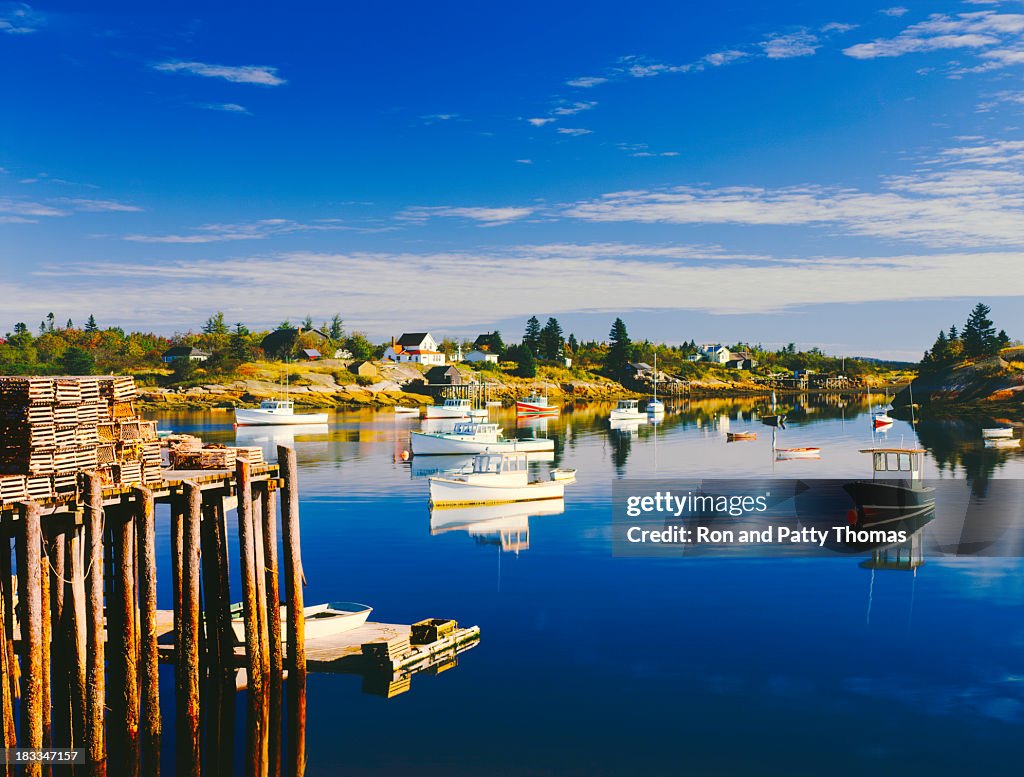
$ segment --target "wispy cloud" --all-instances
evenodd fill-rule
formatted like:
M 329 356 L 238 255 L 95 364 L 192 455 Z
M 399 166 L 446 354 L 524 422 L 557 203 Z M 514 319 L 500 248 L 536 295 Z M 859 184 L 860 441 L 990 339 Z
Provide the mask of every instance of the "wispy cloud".
M 583 135 L 592 134 L 592 130 L 581 128 L 575 128 L 559 127 L 556 131 L 560 134 L 572 136 L 581 136 Z
M 895 6 L 879 10 L 879 13 L 891 17 L 901 17 L 907 13 L 909 9 L 902 6 Z
M 130 204 L 112 200 L 77 198 L 63 198 L 59 202 L 66 203 L 75 210 L 79 211 L 96 213 L 101 212 L 142 212 L 144 208 Z
M 716 67 L 731 63 L 749 56 L 746 52 L 735 49 L 730 49 L 709 54 L 703 57 L 701 62 Z
M 760 44 L 767 58 L 772 59 L 783 59 L 813 55 L 822 44 L 817 36 L 805 29 L 796 32 L 773 34 Z
M 524 159 L 515 159 L 516 163 L 524 165 L 532 165 L 534 160 L 530 159 L 522 158 Z
M 152 64 L 153 69 L 168 73 L 182 73 L 211 78 L 220 78 L 235 83 L 254 84 L 268 86 L 277 86 L 287 83 L 285 79 L 278 76 L 276 67 L 254 65 L 234 66 L 211 64 L 201 62 L 172 60 Z
M 127 241 L 140 243 L 161 244 L 203 244 L 266 239 L 278 236 L 306 232 L 316 232 L 352 229 L 353 227 L 331 220 L 323 220 L 318 222 L 304 223 L 282 218 L 274 218 L 242 223 L 229 224 L 219 223 L 203 225 L 185 233 L 171 234 L 129 234 L 122 238 Z
M 251 115 L 249 110 L 237 103 L 194 103 L 195 107 L 207 110 L 224 112 L 238 114 Z
M 41 217 L 57 217 L 69 215 L 67 211 L 42 203 L 16 198 L 0 198 L 0 213 L 9 218 L 15 217 L 22 220 L 15 222 L 10 221 L 7 223 L 23 223 Z
M 566 82 L 568 86 L 578 88 L 591 88 L 607 82 L 609 79 L 605 77 L 579 77 Z
M 568 116 L 577 114 L 581 112 L 593 109 L 598 103 L 595 101 L 577 101 L 575 102 L 565 102 L 552 109 L 552 114 L 556 116 Z
M 460 118 L 460 114 L 456 113 L 438 113 L 421 116 L 420 119 L 423 123 L 428 125 L 455 120 Z
M 541 127 L 547 124 L 552 123 L 556 121 L 556 119 L 549 117 L 536 117 L 534 118 L 527 118 L 526 121 L 533 126 L 537 127 Z
M 28 4 L 17 2 L 0 3 L 0 32 L 16 35 L 32 34 L 45 24 L 45 17 L 40 13 L 34 10 Z
M 851 31 L 860 27 L 856 24 L 839 22 L 831 22 L 824 25 L 819 30 L 824 33 L 843 33 Z
M 399 220 L 416 223 L 423 223 L 434 217 L 453 218 L 467 220 L 476 223 L 480 226 L 488 227 L 504 225 L 528 217 L 535 212 L 535 208 L 523 207 L 461 207 L 439 206 L 415 206 L 402 211 L 398 216 Z

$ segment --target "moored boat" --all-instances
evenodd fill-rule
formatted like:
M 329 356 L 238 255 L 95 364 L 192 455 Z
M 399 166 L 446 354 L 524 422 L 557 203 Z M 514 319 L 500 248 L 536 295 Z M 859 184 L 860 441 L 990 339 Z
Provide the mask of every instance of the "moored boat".
M 451 432 L 428 433 L 424 432 L 412 432 L 410 436 L 410 445 L 413 455 L 463 455 L 488 451 L 497 452 L 537 452 L 554 450 L 554 440 L 536 438 L 510 439 L 505 438 L 500 425 L 487 423 L 458 422 Z
M 993 428 L 983 428 L 981 433 L 984 439 L 1006 439 L 1013 438 L 1013 427 L 995 427 Z
M 329 423 L 327 413 L 295 414 L 293 402 L 289 400 L 264 400 L 257 409 L 235 409 L 235 423 L 240 426 L 273 425 L 321 425 Z
M 574 481 L 576 477 L 576 469 L 572 468 L 557 468 L 550 471 L 552 480 L 570 481 Z
M 305 636 L 308 641 L 356 629 L 365 624 L 373 608 L 367 605 L 353 602 L 331 602 L 307 607 L 303 609 L 305 624 Z M 231 604 L 231 626 L 237 640 L 244 643 L 245 635 L 242 603 Z M 287 618 L 287 607 L 281 606 L 280 611 L 282 642 L 287 640 L 287 629 L 283 628 Z
M 635 399 L 624 399 L 618 401 L 616 408 L 611 411 L 610 416 L 610 421 L 621 421 L 646 420 L 646 414 L 639 409 L 639 402 Z
M 727 442 L 757 440 L 757 433 L 753 432 L 726 432 Z
M 935 488 L 923 485 L 923 449 L 889 448 L 878 447 L 860 451 L 872 455 L 872 480 L 849 483 L 843 486 L 857 507 L 848 514 L 848 522 L 859 527 L 875 526 L 905 520 L 935 509 Z
M 806 459 L 820 459 L 821 449 L 820 447 L 807 446 L 809 447 L 781 448 L 775 448 L 775 456 L 776 460 Z
M 430 502 L 433 509 L 563 498 L 565 482 L 551 479 L 530 481 L 527 453 L 516 452 L 512 453 L 482 453 L 475 457 L 472 472 L 446 477 L 429 477 Z
M 1020 439 L 1010 438 L 991 438 L 983 440 L 986 448 L 1005 449 L 1012 449 L 1020 447 L 1021 441 Z
M 425 408 L 424 419 L 454 419 L 487 418 L 487 409 L 474 408 L 470 400 L 463 398 L 448 398 L 440 405 L 430 405 Z
M 524 415 L 558 415 L 559 409 L 557 406 L 549 404 L 547 396 L 533 394 L 521 400 L 517 400 L 516 405 L 517 414 Z
M 420 415 L 420 407 L 415 407 L 396 405 L 393 412 L 397 415 Z

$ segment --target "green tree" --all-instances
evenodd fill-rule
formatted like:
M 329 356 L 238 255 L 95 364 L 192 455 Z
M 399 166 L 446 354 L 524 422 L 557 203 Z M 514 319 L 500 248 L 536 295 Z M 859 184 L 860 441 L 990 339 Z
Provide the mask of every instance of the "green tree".
M 541 346 L 541 326 L 537 316 L 531 316 L 527 323 L 522 342 L 523 346 L 529 349 L 535 358 L 539 355 Z
M 574 354 L 579 350 L 579 344 L 575 335 L 571 333 L 568 339 L 568 347 L 570 352 Z
M 93 374 L 95 367 L 95 360 L 92 354 L 85 350 L 77 346 L 71 346 L 65 350 L 61 358 L 61 366 L 64 373 L 70 375 L 88 375 Z
M 95 332 L 99 330 L 99 328 L 94 315 L 90 314 L 85 327 L 85 331 L 90 332 Z
M 563 332 L 559 323 L 554 317 L 550 316 L 540 334 L 540 351 L 542 359 L 553 360 L 557 360 L 562 358 L 564 354 L 564 341 Z
M 514 349 L 510 349 L 507 355 L 517 362 L 517 367 L 514 374 L 520 377 L 527 378 L 534 378 L 537 373 L 537 364 L 536 359 L 532 350 L 524 344 L 523 346 Z
M 196 368 L 195 363 L 191 358 L 179 358 L 175 359 L 172 365 L 172 377 L 175 382 L 180 382 L 189 380 L 194 376 Z
M 988 316 L 991 311 L 989 307 L 979 302 L 972 311 L 963 329 L 961 336 L 963 341 L 964 353 L 967 357 L 979 357 L 995 354 L 998 348 L 998 340 L 993 323 Z
M 228 334 L 228 329 L 223 312 L 218 311 L 214 315 L 207 319 L 206 323 L 203 325 L 202 330 L 205 334 L 220 335 L 224 335 Z
M 305 330 L 309 330 L 314 328 L 313 320 L 311 316 L 307 314 L 305 318 L 302 323 L 302 328 Z
M 606 360 L 606 369 L 611 376 L 617 378 L 624 377 L 631 350 L 631 344 L 626 327 L 621 318 L 616 318 L 609 333 L 610 346 Z
M 329 326 L 329 330 L 327 333 L 332 341 L 339 344 L 344 338 L 344 330 L 343 321 L 339 313 L 336 313 L 332 318 Z
M 496 330 L 491 334 L 491 352 L 496 353 L 501 357 L 506 351 L 506 346 L 502 338 L 500 331 Z
M 355 331 L 349 337 L 345 339 L 345 349 L 352 353 L 353 358 L 363 360 L 372 358 L 375 350 L 373 345 L 367 338 L 363 332 Z
M 1006 331 L 1001 329 L 997 336 L 998 347 L 1000 350 L 1010 345 L 1011 340 Z
M 55 316 L 53 312 L 49 312 L 46 317 L 47 325 L 47 331 L 51 333 L 55 332 Z

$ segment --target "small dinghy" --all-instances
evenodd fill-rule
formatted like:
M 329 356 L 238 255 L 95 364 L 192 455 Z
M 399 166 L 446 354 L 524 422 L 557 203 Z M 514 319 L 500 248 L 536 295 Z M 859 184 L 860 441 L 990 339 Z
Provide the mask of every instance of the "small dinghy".
M 367 605 L 353 602 L 333 602 L 304 607 L 305 625 L 305 636 L 308 641 L 353 630 L 365 624 L 373 608 Z M 242 603 L 231 605 L 231 626 L 237 640 L 242 644 L 245 640 L 245 634 Z M 287 641 L 287 630 L 284 626 L 287 618 L 287 608 L 283 605 L 280 610 L 282 641 Z
M 984 440 L 984 444 L 986 448 L 1005 449 L 1012 449 L 1020 447 L 1021 440 L 1012 438 L 989 438 Z
M 727 432 L 727 442 L 754 440 L 757 440 L 757 433 L 753 432 Z
M 575 481 L 577 469 L 571 468 L 557 468 L 552 470 L 551 471 L 551 479 L 555 481 Z
M 420 415 L 420 407 L 413 407 L 397 405 L 394 408 L 394 413 L 397 415 Z
M 997 427 L 995 428 L 986 428 L 982 429 L 982 437 L 987 440 L 1002 439 L 1013 439 L 1013 427 Z
M 775 448 L 775 455 L 777 460 L 806 459 L 820 459 L 821 447 L 798 447 L 796 448 Z

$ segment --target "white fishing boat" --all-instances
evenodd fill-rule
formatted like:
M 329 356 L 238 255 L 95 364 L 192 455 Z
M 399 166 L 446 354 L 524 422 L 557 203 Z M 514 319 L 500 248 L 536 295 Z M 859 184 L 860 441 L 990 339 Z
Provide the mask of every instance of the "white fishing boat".
M 516 452 L 512 453 L 483 453 L 476 456 L 472 472 L 462 475 L 429 477 L 430 504 L 433 509 L 563 498 L 565 482 L 551 479 L 530 481 L 527 453 Z
M 440 405 L 430 405 L 425 408 L 424 419 L 454 419 L 487 418 L 487 410 L 473 407 L 470 399 L 460 398 L 448 398 Z
M 413 407 L 398 405 L 394 406 L 394 413 L 397 415 L 420 415 L 420 407 Z
M 554 450 L 554 440 L 536 438 L 506 439 L 499 424 L 485 423 L 457 422 L 451 432 L 412 432 L 410 436 L 410 447 L 413 455 L 460 455 L 486 452 L 537 452 Z
M 1008 439 L 1013 438 L 1013 427 L 996 427 L 994 428 L 986 428 L 982 429 L 982 437 L 987 440 L 990 439 Z
M 367 605 L 353 602 L 335 602 L 304 607 L 305 636 L 308 641 L 353 630 L 365 624 L 373 608 Z M 244 644 L 245 635 L 242 603 L 236 603 L 231 605 L 231 625 L 237 641 Z M 287 618 L 287 607 L 281 606 L 280 611 L 282 641 L 287 641 L 287 630 L 285 626 Z
M 617 407 L 610 412 L 610 421 L 621 421 L 646 420 L 646 413 L 640 410 L 638 400 L 632 399 L 624 399 L 618 401 Z
M 524 415 L 556 415 L 560 412 L 557 406 L 549 404 L 548 397 L 537 394 L 533 394 L 521 400 L 517 400 L 516 405 L 517 414 Z
M 1020 447 L 1021 443 L 1021 439 L 1009 438 L 989 438 L 984 440 L 984 444 L 986 448 L 1005 449 L 1014 449 Z
M 293 401 L 287 400 L 264 400 L 257 409 L 235 409 L 235 423 L 240 426 L 283 425 L 305 425 L 318 424 L 322 425 L 328 423 L 328 413 L 295 414 Z
M 655 353 L 654 360 L 653 395 L 653 399 L 646 404 L 646 412 L 649 417 L 657 418 L 665 415 L 665 405 L 657 397 L 657 379 L 658 375 L 657 360 L 657 353 Z

